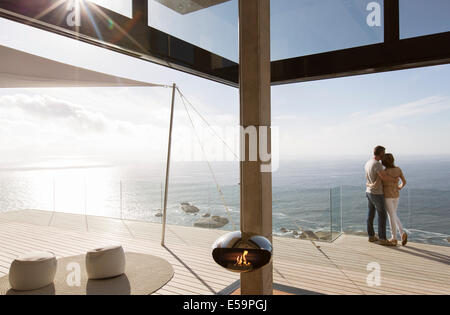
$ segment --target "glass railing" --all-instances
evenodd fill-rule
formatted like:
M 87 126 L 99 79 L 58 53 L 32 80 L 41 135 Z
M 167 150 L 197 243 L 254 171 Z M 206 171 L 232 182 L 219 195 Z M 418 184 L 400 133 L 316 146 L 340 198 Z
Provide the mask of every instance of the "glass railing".
M 119 184 L 120 216 L 115 216 L 125 220 L 133 220 L 157 223 L 161 223 L 162 218 L 163 198 L 163 184 L 157 180 L 153 181 L 133 180 L 122 180 Z
M 0 178 L 0 188 L 1 192 L 0 205 L 1 211 L 11 211 L 25 209 L 52 211 L 161 223 L 164 185 L 159 177 L 149 180 L 118 180 L 99 177 L 92 179 L 80 177 L 58 178 L 32 176 L 28 177 L 20 177 Z M 283 186 L 273 186 L 273 235 L 317 241 L 334 242 L 342 233 L 366 236 L 367 202 L 364 186 L 339 186 L 328 189 L 299 189 Z M 239 229 L 240 211 L 239 185 L 235 183 L 221 186 L 219 192 L 214 182 L 204 181 L 191 182 L 187 177 L 173 181 L 170 186 L 167 210 L 167 224 L 226 230 L 230 231 Z M 450 246 L 449 223 L 448 216 L 450 212 L 450 191 L 420 189 L 408 187 L 401 192 L 398 214 L 411 242 Z M 387 234 L 391 234 L 387 223 Z
M 315 241 L 333 241 L 341 235 L 342 231 L 341 222 L 342 222 L 340 188 L 324 189 L 288 189 L 284 186 L 273 187 L 273 223 L 274 235 L 299 239 L 305 239 Z
M 171 185 L 168 201 L 167 214 L 167 223 L 171 224 L 204 228 L 213 228 L 227 230 L 239 230 L 240 217 L 239 196 L 239 185 L 226 185 L 221 187 L 219 192 L 214 183 L 204 182 L 197 182 L 195 183 L 180 183 Z
M 164 192 L 164 182 L 158 176 L 149 180 L 128 179 L 120 180 L 100 177 L 94 178 L 88 178 L 76 175 L 49 177 L 31 176 L 16 176 L 0 178 L 0 212 L 20 210 L 38 210 L 97 216 L 157 223 L 162 223 L 162 215 Z M 170 184 L 167 207 L 167 224 L 208 228 L 218 228 L 226 230 L 238 230 L 240 222 L 239 185 L 235 184 L 222 185 L 218 188 L 213 182 L 199 178 L 195 183 L 184 177 L 175 177 Z
M 450 213 L 450 191 L 440 190 L 420 189 L 406 186 L 401 192 L 398 213 L 399 218 L 402 223 L 405 230 L 409 235 L 409 240 L 413 242 L 432 244 L 446 246 L 450 246 L 449 223 L 448 217 Z M 367 205 L 367 200 L 365 196 L 365 187 L 359 186 L 342 186 L 343 227 L 343 231 L 348 234 L 366 235 Z M 388 221 L 387 221 L 387 230 L 388 238 L 391 234 Z
M 342 187 L 337 187 L 330 189 L 330 241 L 336 240 L 343 232 L 343 207 L 342 200 L 343 202 L 342 196 L 343 190 L 342 192 Z

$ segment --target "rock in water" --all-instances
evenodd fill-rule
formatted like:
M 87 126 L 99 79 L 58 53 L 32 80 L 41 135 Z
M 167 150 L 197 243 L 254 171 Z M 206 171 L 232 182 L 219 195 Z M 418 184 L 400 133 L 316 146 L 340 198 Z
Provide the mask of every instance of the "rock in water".
M 286 228 L 282 227 L 281 226 L 280 231 L 283 233 L 287 233 L 288 231 Z
M 207 218 L 209 218 L 211 215 L 208 213 L 206 213 L 202 215 L 202 217 Z
M 207 228 L 220 228 L 228 224 L 229 220 L 225 218 L 218 216 L 211 216 L 213 217 L 203 218 L 198 220 L 194 222 L 194 226 L 196 227 Z
M 198 213 L 200 210 L 196 207 L 188 203 L 181 203 L 181 209 L 186 213 Z
M 303 231 L 301 235 L 300 236 L 301 239 L 315 240 L 319 240 L 319 239 L 316 234 L 312 231 Z

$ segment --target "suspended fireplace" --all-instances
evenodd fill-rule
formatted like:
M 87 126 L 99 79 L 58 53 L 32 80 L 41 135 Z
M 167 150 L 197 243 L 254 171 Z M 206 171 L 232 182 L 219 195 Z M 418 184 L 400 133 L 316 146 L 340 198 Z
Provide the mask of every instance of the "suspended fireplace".
M 212 255 L 215 262 L 228 270 L 239 273 L 251 272 L 260 269 L 269 263 L 272 258 L 272 244 L 268 239 L 262 236 L 254 236 L 244 237 L 241 232 L 233 232 L 225 235 L 220 238 L 214 243 Z

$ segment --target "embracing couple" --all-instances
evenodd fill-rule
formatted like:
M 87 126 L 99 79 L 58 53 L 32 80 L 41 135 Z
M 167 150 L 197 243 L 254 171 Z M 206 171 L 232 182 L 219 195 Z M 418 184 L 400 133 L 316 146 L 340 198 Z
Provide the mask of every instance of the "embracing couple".
M 408 240 L 408 236 L 403 229 L 403 227 L 397 215 L 397 211 L 399 203 L 400 191 L 406 186 L 406 180 L 401 169 L 394 164 L 395 160 L 393 154 L 385 153 L 386 149 L 381 146 L 377 146 L 374 150 L 374 157 L 365 164 L 365 171 L 367 182 L 367 187 L 366 194 L 368 201 L 369 212 L 368 213 L 367 228 L 369 236 L 369 242 L 377 242 L 381 245 L 388 246 L 396 246 L 398 242 L 397 235 L 397 229 L 401 237 L 402 245 L 405 246 Z M 376 237 L 373 224 L 376 212 L 378 215 L 378 232 L 379 238 Z M 388 241 L 386 234 L 386 225 L 387 215 L 389 218 L 391 233 L 391 237 Z M 399 178 L 402 182 L 399 186 Z

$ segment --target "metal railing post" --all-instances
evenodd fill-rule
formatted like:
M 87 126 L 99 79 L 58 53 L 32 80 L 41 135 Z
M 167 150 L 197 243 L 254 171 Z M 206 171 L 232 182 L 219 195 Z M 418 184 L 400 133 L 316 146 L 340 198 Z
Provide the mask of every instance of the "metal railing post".
M 408 205 L 409 219 L 408 226 L 409 224 L 408 228 L 410 229 L 412 228 L 412 224 L 411 219 L 412 219 L 411 206 L 411 201 L 410 190 L 408 186 L 407 190 L 408 200 Z
M 87 206 L 88 202 L 87 197 L 88 199 L 87 192 L 87 180 L 85 177 L 84 182 L 84 201 L 85 215 L 87 215 Z
M 84 188 L 85 204 L 85 211 L 84 211 L 86 227 L 86 231 L 89 231 L 89 226 L 87 212 L 87 181 L 85 177 L 84 182 Z
M 162 236 L 161 245 L 164 246 L 165 244 L 165 233 L 167 214 L 167 203 L 169 183 L 170 167 L 171 156 L 172 136 L 173 125 L 174 109 L 176 89 L 176 84 L 174 83 L 173 85 L 172 98 L 170 118 L 169 136 L 168 145 L 167 161 L 166 168 L 165 188 L 164 197 L 163 217 L 162 228 Z
M 122 180 L 120 180 L 120 217 L 122 221 L 123 219 L 123 187 Z
M 56 189 L 55 178 L 53 178 L 53 212 L 57 211 L 56 210 Z
M 344 231 L 343 226 L 343 185 L 340 185 L 340 203 L 341 219 L 341 233 L 345 232 Z
M 330 242 L 334 241 L 333 240 L 333 226 L 332 206 L 332 188 L 330 188 L 329 196 L 330 210 Z

